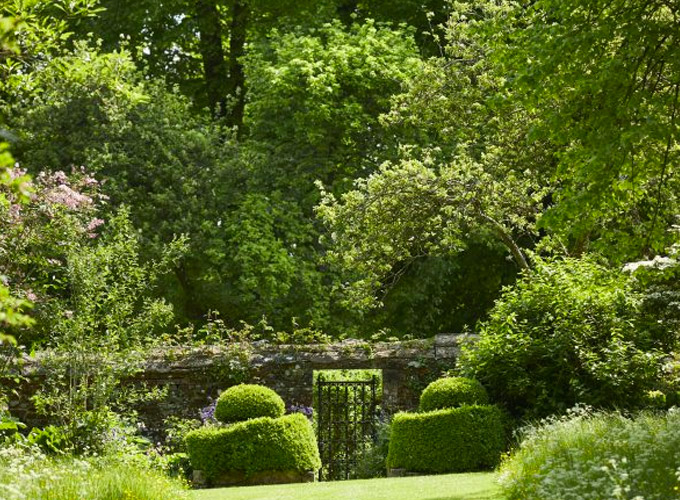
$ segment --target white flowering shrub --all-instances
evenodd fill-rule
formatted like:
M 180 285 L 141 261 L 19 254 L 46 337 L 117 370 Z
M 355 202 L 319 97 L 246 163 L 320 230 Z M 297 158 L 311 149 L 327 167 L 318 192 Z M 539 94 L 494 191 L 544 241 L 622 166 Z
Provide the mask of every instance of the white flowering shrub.
M 126 463 L 123 459 L 117 460 L 110 458 L 76 458 L 72 456 L 50 457 L 43 454 L 39 448 L 24 444 L 16 444 L 11 446 L 0 446 L 0 500 L 72 500 L 76 499 L 99 500 L 187 500 L 186 491 L 182 483 L 164 476 L 159 472 L 143 466 L 139 463 Z
M 523 429 L 521 443 L 502 463 L 500 481 L 508 500 L 668 500 L 680 498 L 680 411 L 674 409 L 664 414 L 643 413 L 633 418 L 617 413 L 593 413 L 578 407 L 565 417 L 545 420 L 539 425 Z

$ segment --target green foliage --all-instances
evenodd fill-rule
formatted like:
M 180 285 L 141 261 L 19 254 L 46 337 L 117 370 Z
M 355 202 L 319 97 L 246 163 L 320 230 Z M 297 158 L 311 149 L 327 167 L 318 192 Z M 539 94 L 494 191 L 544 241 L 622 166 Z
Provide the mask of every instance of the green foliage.
M 244 122 L 245 132 L 243 146 L 248 150 L 250 174 L 248 184 L 252 194 L 245 199 L 231 225 L 239 237 L 232 240 L 236 247 L 234 264 L 226 269 L 241 271 L 236 278 L 239 290 L 246 297 L 254 297 L 250 322 L 263 312 L 279 330 L 289 326 L 278 318 L 296 317 L 300 324 L 310 323 L 337 333 L 348 330 L 343 326 L 356 320 L 352 312 L 338 308 L 332 288 L 339 277 L 322 263 L 323 250 L 318 244 L 319 227 L 313 217 L 313 207 L 319 198 L 313 182 L 319 178 L 336 192 L 346 189 L 354 179 L 373 167 L 374 159 L 388 154 L 390 139 L 379 122 L 379 116 L 389 109 L 391 96 L 409 76 L 416 73 L 419 62 L 410 30 L 379 25 L 371 20 L 346 26 L 336 20 L 313 29 L 275 30 L 252 46 L 244 61 L 248 92 Z
M 485 388 L 476 380 L 462 377 L 445 377 L 430 383 L 423 391 L 420 398 L 420 411 L 424 412 L 457 407 L 465 405 L 484 405 L 488 404 L 488 395 Z
M 317 470 L 321 465 L 313 429 L 306 417 L 301 414 L 292 414 L 275 419 L 263 417 L 235 424 L 226 428 L 216 427 L 206 427 L 190 432 L 186 439 L 188 452 L 194 469 L 202 470 L 208 478 L 214 478 L 225 472 L 234 471 L 243 471 L 247 473 L 271 470 L 289 470 L 298 471 Z
M 245 125 L 238 142 L 222 123 L 195 109 L 190 101 L 151 76 L 161 70 L 173 81 L 199 78 L 196 40 L 183 38 L 197 28 L 192 6 L 180 0 L 159 5 L 135 2 L 122 16 L 119 6 L 73 28 L 79 31 L 86 25 L 103 34 L 104 44 L 93 47 L 75 40 L 73 51 L 52 55 L 32 73 L 14 75 L 7 98 L 8 119 L 20 138 L 16 157 L 32 172 L 83 164 L 105 181 L 102 189 L 110 198 L 109 213 L 123 202 L 129 207 L 131 219 L 142 235 L 142 255 L 157 257 L 175 234 L 188 234 L 192 243 L 184 261 L 162 280 L 163 296 L 176 307 L 177 320 L 201 323 L 207 310 L 219 310 L 232 327 L 242 320 L 255 324 L 264 315 L 277 330 L 290 330 L 291 320 L 333 333 L 358 332 L 369 335 L 389 322 L 398 334 L 424 335 L 473 323 L 487 308 L 504 279 L 502 270 L 479 263 L 492 273 L 475 287 L 460 298 L 460 290 L 471 288 L 462 284 L 448 293 L 455 303 L 430 299 L 458 281 L 468 261 L 443 264 L 449 280 L 439 279 L 431 286 L 405 286 L 385 299 L 390 309 L 368 318 L 355 308 L 341 308 L 338 299 L 345 286 L 336 272 L 325 265 L 312 210 L 319 197 L 312 181 L 319 179 L 337 196 L 357 177 L 373 171 L 381 161 L 397 157 L 397 134 L 378 117 L 390 110 L 392 96 L 423 71 L 412 28 L 385 25 L 368 20 L 348 23 L 315 21 L 297 29 L 282 28 L 262 37 L 273 18 L 260 18 L 248 28 L 253 41 L 244 60 L 248 96 Z M 361 17 L 374 11 L 384 19 L 403 16 L 426 23 L 428 19 L 409 2 L 393 12 L 383 3 L 360 6 Z M 275 6 L 247 3 L 256 12 L 268 12 Z M 437 277 L 443 262 L 433 260 L 434 265 L 423 264 Z M 128 47 L 119 46 L 119 33 L 132 35 Z M 140 71 L 134 61 L 148 60 L 152 66 Z M 493 248 L 495 265 L 503 259 L 502 251 Z M 456 309 L 455 321 L 448 321 L 448 309 Z M 316 6 L 328 15 L 333 5 Z M 399 275 L 407 267 L 397 264 L 393 270 Z M 224 6 L 218 11 L 229 19 L 229 9 Z M 143 33 L 130 27 L 143 23 Z M 163 25 L 151 36 L 146 30 Z M 287 14 L 296 17 L 297 6 Z
M 649 332 L 658 344 L 666 351 L 677 350 L 680 339 L 680 290 L 678 286 L 678 278 L 680 274 L 680 264 L 678 260 L 678 247 L 672 246 L 667 257 L 657 257 L 651 261 L 633 262 L 626 264 L 623 270 L 630 271 L 632 278 L 632 287 L 641 297 L 638 322 L 639 326 Z
M 32 304 L 26 300 L 13 296 L 10 292 L 4 285 L 0 285 L 0 328 L 15 328 L 28 326 L 33 324 L 33 320 L 26 314 L 27 310 L 31 308 Z M 12 336 L 0 331 L 0 345 L 7 343 L 16 344 L 16 339 Z
M 68 342 L 75 344 L 91 339 L 100 346 L 108 345 L 120 348 L 135 347 L 153 341 L 160 331 L 170 325 L 173 317 L 172 308 L 164 300 L 155 298 L 149 293 L 158 282 L 158 278 L 170 270 L 186 250 L 186 240 L 180 237 L 167 247 L 161 259 L 145 262 L 141 259 L 139 238 L 129 219 L 129 212 L 123 208 L 119 213 L 110 219 L 97 245 L 75 248 L 67 257 L 67 276 L 72 289 L 70 297 L 60 305 L 61 311 L 71 311 L 70 315 L 63 313 L 54 326 L 57 334 L 54 338 L 55 343 Z
M 504 77 L 491 67 L 487 39 L 475 30 L 478 23 L 485 24 L 505 10 L 503 2 L 456 2 L 442 40 L 441 56 L 427 61 L 416 76 L 407 81 L 401 94 L 394 97 L 391 111 L 382 117 L 384 123 L 401 143 L 398 160 L 383 164 L 377 172 L 357 182 L 352 190 L 342 196 L 324 193 L 317 211 L 328 230 L 323 241 L 330 246 L 329 259 L 345 272 L 342 289 L 352 306 L 361 310 L 384 303 L 387 311 L 401 280 L 406 280 L 403 295 L 418 300 L 417 292 L 426 286 L 420 272 L 433 257 L 456 264 L 462 261 L 470 274 L 468 287 L 454 279 L 443 282 L 444 272 L 426 281 L 432 291 L 428 300 L 403 304 L 419 312 L 428 311 L 434 318 L 425 315 L 425 321 L 436 321 L 431 330 L 444 332 L 451 313 L 436 301 L 446 301 L 462 316 L 473 303 L 477 313 L 455 323 L 458 330 L 483 316 L 502 285 L 512 280 L 512 272 L 527 266 L 523 248 L 537 238 L 535 221 L 543 209 L 543 201 L 550 188 L 535 168 L 548 162 L 542 144 L 525 144 L 525 134 L 530 121 L 526 112 L 508 101 L 503 89 Z M 479 247 L 492 248 L 495 255 L 511 255 L 517 264 L 494 269 L 478 252 Z M 478 304 L 478 296 L 489 294 L 483 304 Z M 470 250 L 465 259 L 458 259 L 466 249 Z
M 169 86 L 178 86 L 196 105 L 197 110 L 208 104 L 207 87 L 215 85 L 224 92 L 230 89 L 237 78 L 234 73 L 240 72 L 240 60 L 234 52 L 232 38 L 235 28 L 243 31 L 244 41 L 250 46 L 262 38 L 274 27 L 314 26 L 319 24 L 332 15 L 335 1 L 291 0 L 250 0 L 239 4 L 243 10 L 239 20 L 234 20 L 235 3 L 211 0 L 198 3 L 192 0 L 169 0 L 160 4 L 154 0 L 99 0 L 99 4 L 106 10 L 96 17 L 71 23 L 74 30 L 82 38 L 91 33 L 99 40 L 106 51 L 114 51 L 129 46 L 137 49 L 133 55 L 137 64 L 146 67 L 151 78 L 166 80 Z M 226 75 L 218 70 L 212 73 L 206 72 L 204 66 L 209 66 L 216 55 L 220 59 L 219 64 L 232 70 Z M 216 32 L 205 28 L 206 20 L 212 28 L 210 21 L 218 21 Z M 206 38 L 208 46 L 207 54 L 202 43 Z M 219 76 L 224 76 L 226 81 L 216 82 Z
M 168 478 L 161 473 L 140 463 L 123 461 L 113 458 L 77 459 L 71 456 L 52 458 L 46 456 L 33 448 L 4 448 L 0 462 L 0 486 L 3 490 L 3 499 L 8 500 L 72 500 L 76 498 L 86 498 L 90 500 L 121 500 L 126 499 L 145 500 L 186 500 L 188 496 L 182 483 L 176 480 Z
M 128 206 L 131 220 L 140 231 L 143 255 L 159 257 L 165 244 L 181 233 L 189 237 L 191 243 L 185 259 L 163 279 L 164 296 L 175 305 L 180 319 L 200 320 L 207 310 L 217 310 L 235 326 L 239 319 L 255 323 L 265 315 L 280 329 L 289 327 L 291 316 L 306 322 L 325 318 L 319 273 L 308 260 L 309 251 L 295 250 L 311 243 L 307 222 L 302 221 L 297 205 L 276 195 L 255 194 L 244 186 L 256 155 L 231 140 L 231 132 L 205 114 L 193 114 L 190 101 L 157 82 L 149 82 L 134 65 L 128 52 L 104 53 L 80 44 L 75 51 L 54 59 L 20 86 L 25 91 L 13 94 L 12 124 L 21 137 L 16 151 L 19 159 L 34 170 L 66 165 L 85 165 L 105 181 L 102 190 L 111 199 L 104 209 L 108 214 L 121 204 Z
M 8 145 L 0 141 L 0 214 L 3 218 L 8 216 L 12 206 L 16 207 L 28 201 L 31 191 L 28 177 L 13 169 L 13 159 L 8 150 Z M 24 311 L 32 306 L 29 301 L 12 295 L 4 283 L 0 283 L 0 347 L 6 343 L 16 343 L 14 336 L 6 334 L 5 329 L 29 326 L 34 322 Z M 0 42 L 4 32 L 0 30 Z M 6 280 L 3 274 L 3 278 L 2 282 Z M 0 45 L 0 49 L 5 47 Z
M 469 241 L 462 252 L 455 255 L 419 257 L 406 267 L 400 268 L 397 272 L 399 278 L 397 282 L 387 283 L 378 293 L 382 306 L 365 313 L 361 318 L 361 333 L 371 334 L 385 328 L 390 332 L 390 336 L 401 337 L 408 335 L 425 338 L 439 332 L 462 332 L 486 317 L 502 287 L 513 282 L 518 272 L 517 266 L 506 258 L 506 250 L 498 243 L 486 241 Z
M 169 246 L 160 260 L 141 262 L 138 237 L 129 221 L 126 210 L 122 211 L 110 220 L 103 233 L 96 241 L 72 241 L 67 251 L 64 266 L 65 294 L 51 297 L 49 305 L 53 315 L 43 320 L 50 326 L 51 335 L 48 347 L 38 358 L 46 375 L 33 399 L 38 412 L 68 429 L 75 446 L 80 452 L 107 444 L 101 436 L 120 423 L 112 407 L 127 408 L 133 403 L 132 393 L 121 391 L 121 380 L 138 371 L 146 349 L 154 343 L 160 329 L 170 326 L 173 316 L 172 309 L 167 303 L 151 296 L 159 275 L 164 274 L 184 250 L 184 241 L 179 239 Z
M 359 456 L 353 472 L 353 477 L 360 479 L 368 479 L 378 477 L 384 477 L 387 472 L 387 457 L 389 449 L 389 445 L 391 429 L 391 423 L 388 421 L 381 421 L 376 424 L 376 436 L 374 441 L 367 443 L 367 447 Z
M 24 437 L 19 432 L 25 430 L 27 426 L 15 418 L 11 416 L 7 410 L 3 408 L 0 412 L 0 443 L 5 444 L 10 443 L 16 440 L 20 440 Z
M 659 390 L 652 390 L 647 392 L 645 396 L 646 404 L 648 407 L 662 410 L 667 408 L 667 398 L 665 393 Z
M 319 211 L 329 229 L 334 259 L 348 272 L 351 304 L 361 307 L 372 306 L 416 258 L 444 250 L 455 251 L 468 242 L 471 227 L 489 227 L 509 249 L 520 266 L 523 249 L 548 234 L 558 250 L 576 255 L 593 248 L 615 261 L 660 250 L 673 236 L 667 231 L 677 210 L 674 167 L 678 141 L 676 68 L 661 62 L 676 57 L 674 18 L 668 6 L 638 2 L 620 4 L 545 1 L 525 5 L 502 1 L 455 2 L 442 39 L 442 57 L 430 60 L 416 78 L 412 78 L 384 120 L 404 144 L 402 160 L 424 163 L 432 172 L 391 164 L 388 171 L 369 177 L 343 199 L 325 196 Z M 459 160 L 461 148 L 478 165 L 460 196 L 443 197 L 439 170 L 458 172 L 472 170 Z M 533 203 L 516 203 L 517 199 L 534 197 Z
M 554 498 L 569 500 L 586 500 L 643 498 L 647 500 L 665 500 L 677 497 L 680 468 L 680 414 L 674 410 L 661 414 L 642 414 L 632 418 L 616 413 L 590 413 L 578 411 L 565 418 L 548 420 L 539 425 L 524 429 L 521 443 L 501 465 L 501 484 L 508 500 L 544 500 Z
M 104 161 L 104 152 L 117 137 L 127 115 L 149 98 L 144 92 L 144 87 L 128 52 L 100 54 L 81 42 L 74 53 L 68 53 L 52 59 L 36 73 L 24 76 L 17 83 L 18 88 L 12 96 L 15 113 L 10 116 L 9 122 L 20 138 L 17 148 L 17 156 L 20 161 L 36 169 L 56 169 L 84 165 L 98 173 L 101 168 L 90 161 L 97 152 Z M 50 127 L 60 127 L 64 134 L 58 134 Z
M 251 138 L 258 141 L 268 154 L 262 181 L 269 185 L 274 181 L 277 187 L 299 192 L 297 198 L 308 212 L 315 198 L 311 182 L 320 179 L 336 188 L 347 187 L 352 180 L 374 166 L 375 156 L 381 155 L 389 140 L 378 120 L 380 114 L 389 110 L 390 97 L 399 90 L 400 84 L 416 73 L 420 63 L 410 29 L 384 27 L 369 20 L 362 23 L 354 23 L 347 29 L 337 20 L 310 31 L 301 30 L 285 33 L 275 31 L 270 34 L 265 44 L 251 51 L 245 62 L 245 70 L 249 86 L 249 100 L 246 109 L 245 125 L 249 128 Z M 287 165 L 282 175 L 270 176 L 282 166 L 282 161 Z
M 446 0 L 403 0 L 397 3 L 387 0 L 381 0 L 361 1 L 357 2 L 339 0 L 338 14 L 343 21 L 349 18 L 353 20 L 360 18 L 368 18 L 383 22 L 389 22 L 398 25 L 407 25 L 414 29 L 414 35 L 421 52 L 428 56 L 434 55 L 440 51 L 439 37 L 450 14 L 453 5 Z
M 0 9 L 0 121 L 18 137 L 13 153 L 35 180 L 36 196 L 28 196 L 26 178 L 0 146 L 0 338 L 40 346 L 81 330 L 128 345 L 159 334 L 173 322 L 203 324 L 207 310 L 218 310 L 229 328 L 267 318 L 280 340 L 318 338 L 320 329 L 333 335 L 368 335 L 385 328 L 398 336 L 460 330 L 484 317 L 501 286 L 512 282 L 518 269 L 530 267 L 525 256 L 534 245 L 572 256 L 594 249 L 614 263 L 647 257 L 672 242 L 671 226 L 680 207 L 677 182 L 679 69 L 675 11 L 663 3 L 541 0 L 527 5 L 506 1 L 445 2 L 441 0 L 284 2 L 265 0 L 218 1 L 7 0 Z M 575 342 L 575 349 L 550 346 L 535 358 L 519 349 L 491 369 L 516 415 L 534 405 L 539 415 L 584 399 L 597 405 L 648 393 L 653 375 L 641 352 L 671 347 L 677 338 L 670 275 L 661 282 L 640 277 L 642 319 L 625 312 L 616 326 L 592 327 L 610 333 L 611 341 Z M 127 269 L 141 288 L 126 282 L 110 252 L 128 252 L 127 244 L 106 242 L 110 253 L 99 247 L 98 221 L 114 218 L 124 204 L 135 231 L 137 269 Z M 213 82 L 226 93 L 226 80 L 235 85 L 220 101 L 231 109 L 246 97 L 243 125 L 200 109 Z M 523 373 L 543 367 L 543 355 L 571 368 L 559 371 L 556 395 Z M 166 246 L 182 233 L 191 239 L 183 259 L 174 258 L 153 278 L 142 263 L 165 261 Z M 557 317 L 559 336 L 591 337 L 586 304 L 570 320 Z M 534 325 L 533 317 L 517 327 L 512 313 L 501 320 L 490 319 L 488 329 L 509 331 L 510 344 Z M 83 185 L 90 176 L 64 179 L 57 170 L 84 165 L 103 181 L 101 189 Z M 48 199 L 68 188 L 91 199 L 74 210 Z M 112 285 L 108 264 L 123 282 Z M 218 31 L 207 41 L 206 20 Z M 104 270 L 98 281 L 83 270 Z M 29 302 L 36 324 L 29 332 Z M 537 329 L 552 329 L 539 316 Z M 554 309 L 567 315 L 566 301 Z M 2 141 L 12 136 L 0 129 Z
M 160 466 L 167 476 L 175 478 L 180 478 L 184 480 L 188 480 L 192 477 L 193 471 L 189 457 L 186 453 L 168 453 L 159 457 L 161 462 Z
M 232 188 L 239 183 L 234 157 L 236 152 L 223 126 L 202 115 L 191 115 L 190 103 L 175 92 L 167 90 L 157 82 L 145 81 L 143 75 L 132 62 L 129 52 L 104 53 L 80 44 L 74 52 L 51 60 L 31 81 L 24 83 L 26 90 L 15 94 L 12 122 L 21 139 L 17 147 L 17 158 L 31 170 L 44 169 L 54 170 L 70 165 L 85 165 L 100 178 L 106 179 L 102 190 L 110 197 L 110 212 L 123 203 L 129 207 L 131 219 L 142 234 L 145 254 L 158 254 L 163 245 L 179 234 L 188 234 L 192 240 L 192 253 L 198 257 L 184 264 L 191 269 L 202 260 L 215 264 L 212 259 L 224 253 L 221 224 L 232 201 L 225 206 L 222 201 L 233 197 Z
M 452 255 L 464 250 L 470 232 L 493 235 L 506 245 L 520 267 L 526 267 L 526 259 L 514 239 L 532 230 L 531 216 L 536 213 L 540 197 L 537 192 L 527 195 L 529 178 L 507 170 L 500 164 L 494 172 L 462 151 L 456 161 L 438 168 L 429 163 L 416 160 L 404 160 L 396 164 L 383 164 L 378 172 L 356 182 L 354 190 L 344 194 L 340 199 L 322 190 L 322 201 L 316 211 L 329 229 L 331 249 L 328 254 L 330 261 L 346 271 L 352 279 L 349 290 L 352 303 L 362 309 L 376 305 L 375 294 L 384 284 L 396 279 L 411 262 L 424 255 Z
M 680 57 L 675 7 L 638 0 L 627 2 L 542 0 L 527 7 L 514 3 L 505 23 L 496 25 L 488 38 L 495 49 L 492 57 L 503 69 L 511 99 L 534 113 L 531 140 L 550 143 L 554 153 L 551 174 L 556 184 L 552 205 L 541 220 L 541 225 L 556 231 L 578 251 L 589 247 L 619 261 L 660 251 L 668 245 L 671 235 L 667 230 L 673 223 L 678 208 L 676 171 L 680 128 L 678 122 L 680 87 L 680 67 L 665 63 Z
M 231 290 L 232 275 L 226 271 L 235 267 L 230 250 L 232 244 L 225 230 L 238 203 L 244 169 L 230 134 L 220 122 L 214 122 L 206 115 L 192 113 L 190 102 L 175 91 L 166 89 L 160 82 L 148 81 L 133 63 L 129 51 L 106 53 L 79 43 L 74 51 L 52 59 L 38 72 L 25 79 L 13 95 L 11 123 L 20 139 L 17 145 L 17 158 L 31 170 L 54 170 L 71 165 L 85 165 L 100 178 L 105 179 L 102 190 L 110 199 L 98 216 L 111 215 L 122 203 L 128 207 L 131 220 L 140 232 L 143 255 L 158 257 L 167 243 L 180 234 L 188 235 L 191 241 L 190 252 L 173 274 L 164 278 L 165 296 L 177 306 L 180 317 L 200 318 L 208 309 L 220 309 L 229 317 L 251 297 Z
M 169 454 L 182 454 L 186 452 L 185 441 L 185 437 L 189 432 L 198 428 L 201 426 L 201 421 L 197 419 L 185 419 L 179 417 L 171 416 L 163 420 L 163 431 L 165 435 L 164 446 L 164 451 Z
M 172 265 L 185 246 L 180 238 L 160 260 L 141 262 L 138 237 L 124 209 L 106 223 L 97 217 L 97 181 L 82 172 L 68 178 L 62 171 L 54 174 L 40 174 L 33 183 L 31 200 L 20 205 L 14 196 L 0 223 L 2 227 L 0 267 L 17 295 L 33 299 L 37 304 L 34 310 L 35 325 L 31 330 L 17 329 L 14 333 L 19 342 L 35 346 L 41 344 L 50 349 L 37 358 L 45 375 L 34 398 L 36 410 L 53 423 L 63 426 L 69 447 L 79 452 L 93 452 L 109 445 L 112 428 L 118 428 L 121 420 L 112 413 L 112 408 L 129 410 L 133 403 L 128 392 L 121 391 L 120 381 L 136 371 L 144 349 L 158 332 L 172 323 L 172 310 L 165 302 L 151 296 L 158 277 Z M 3 348 L 2 377 L 16 379 L 18 372 L 7 349 Z M 2 386 L 11 388 L 17 380 L 7 380 L 12 383 Z
M 298 206 L 276 193 L 271 194 L 247 193 L 235 211 L 229 214 L 225 232 L 228 239 L 224 255 L 218 263 L 225 268 L 225 277 L 238 301 L 232 301 L 227 312 L 240 315 L 248 321 L 256 321 L 264 317 L 271 318 L 277 328 L 288 327 L 290 317 L 300 313 L 304 320 L 324 320 L 325 311 L 321 304 L 316 304 L 309 312 L 298 310 L 298 305 L 294 304 L 296 298 L 306 303 L 319 298 L 321 284 L 320 277 L 307 258 L 306 252 L 298 248 L 308 243 L 311 236 Z M 286 310 L 290 315 L 284 319 Z
M 317 383 L 319 380 L 326 381 L 370 381 L 375 378 L 376 401 L 379 405 L 382 400 L 383 392 L 383 371 L 379 369 L 334 369 L 330 370 L 315 370 L 313 373 L 313 406 L 318 409 L 318 403 L 319 391 Z M 355 401 L 363 401 L 368 404 L 373 397 L 369 390 L 364 390 L 354 387 L 350 389 L 349 399 Z M 327 401 L 336 397 L 336 395 L 330 394 L 331 389 L 328 385 L 322 388 L 322 397 Z M 370 350 L 370 344 L 366 343 L 367 346 Z
M 403 468 L 407 470 L 428 473 L 458 472 L 488 469 L 498 464 L 505 441 L 501 413 L 496 406 L 462 406 L 458 408 L 441 410 L 425 413 L 400 413 L 395 416 L 392 422 L 387 464 L 388 468 Z
M 480 339 L 464 347 L 459 363 L 460 373 L 479 380 L 488 390 L 493 400 L 503 404 L 515 417 L 540 417 L 565 411 L 578 402 L 604 407 L 634 407 L 642 404 L 645 392 L 653 388 L 659 374 L 661 355 L 660 346 L 647 331 L 636 326 L 636 312 L 639 306 L 639 296 L 631 291 L 626 275 L 603 267 L 590 258 L 545 261 L 537 259 L 535 270 L 525 274 L 515 287 L 506 289 L 490 314 L 490 319 L 479 327 Z
M 13 419 L 6 414 L 6 408 L 9 397 L 16 395 L 16 389 L 11 388 L 19 381 L 17 368 L 21 361 L 22 350 L 17 346 L 16 337 L 6 332 L 22 328 L 30 327 L 34 322 L 32 318 L 25 313 L 33 306 L 29 301 L 12 293 L 6 285 L 8 280 L 0 266 L 0 420 L 0 427 L 6 426 L 0 434 L 7 430 L 16 432 L 16 428 L 11 427 Z M 0 217 L 7 218 L 11 211 L 15 210 L 28 201 L 31 191 L 28 177 L 13 169 L 13 159 L 8 150 L 6 143 L 0 142 Z M 7 44 L 4 39 L 6 26 L 0 23 L 0 49 L 7 49 Z
M 6 0 L 0 7 L 0 49 L 4 49 L 0 53 L 0 94 L 11 91 L 14 84 L 12 77 L 29 73 L 51 56 L 61 51 L 72 34 L 67 19 L 72 23 L 94 16 L 101 12 L 97 0 Z
M 63 426 L 75 449 L 93 451 L 109 442 L 105 435 L 120 422 L 112 413 L 112 405 L 126 406 L 119 386 L 120 380 L 134 372 L 145 347 L 149 345 L 159 330 L 171 324 L 172 310 L 165 302 L 151 296 L 158 277 L 171 267 L 185 247 L 181 238 L 169 246 L 161 259 L 143 262 L 140 255 L 138 235 L 130 223 L 126 210 L 122 209 L 106 223 L 95 216 L 98 204 L 97 181 L 80 171 L 71 177 L 62 172 L 38 175 L 32 185 L 30 200 L 23 203 L 17 196 L 9 196 L 1 218 L 0 267 L 16 294 L 34 300 L 37 304 L 34 310 L 35 325 L 32 330 L 17 329 L 14 333 L 20 343 L 50 348 L 37 359 L 44 371 L 40 389 L 35 396 L 36 409 L 51 422 Z M 3 379 L 8 366 L 17 374 L 3 347 Z M 22 172 L 14 167 L 12 175 Z
M 664 408 L 680 404 L 680 344 L 680 290 L 678 286 L 678 278 L 680 271 L 678 260 L 678 248 L 674 245 L 669 251 L 668 257 L 657 257 L 652 260 L 629 263 L 623 268 L 631 273 L 632 287 L 641 297 L 640 306 L 636 323 L 640 329 L 647 331 L 658 347 L 667 355 L 664 361 L 661 379 L 656 390 L 647 392 L 647 398 L 652 408 Z
M 379 369 L 333 369 L 329 370 L 318 370 L 314 371 L 314 384 L 320 379 L 324 381 L 369 381 L 374 378 L 376 379 L 376 389 L 381 392 L 383 372 Z M 370 349 L 371 347 L 367 341 L 365 346 Z
M 241 384 L 232 387 L 223 392 L 218 398 L 215 410 L 215 418 L 219 421 L 225 423 L 238 422 L 261 417 L 277 418 L 282 416 L 285 411 L 285 404 L 281 397 L 274 391 L 264 386 L 249 384 Z
M 27 437 L 27 443 L 38 446 L 45 454 L 61 454 L 69 451 L 72 447 L 67 431 L 60 427 L 50 425 L 43 428 L 32 428 Z

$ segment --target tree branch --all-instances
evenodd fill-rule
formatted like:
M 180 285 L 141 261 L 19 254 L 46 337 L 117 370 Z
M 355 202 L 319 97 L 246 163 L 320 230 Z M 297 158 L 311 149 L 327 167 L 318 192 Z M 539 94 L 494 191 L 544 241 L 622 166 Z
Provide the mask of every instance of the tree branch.
M 510 235 L 505 229 L 502 224 L 483 212 L 482 210 L 478 208 L 478 212 L 481 218 L 490 223 L 496 233 L 504 244 L 510 249 L 515 261 L 521 269 L 529 270 L 530 267 L 521 249 Z

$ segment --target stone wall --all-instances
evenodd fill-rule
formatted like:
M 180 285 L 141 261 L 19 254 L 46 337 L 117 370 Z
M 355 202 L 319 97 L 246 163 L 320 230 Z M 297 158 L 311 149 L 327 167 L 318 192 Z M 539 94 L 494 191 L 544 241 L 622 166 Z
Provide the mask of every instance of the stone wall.
M 151 431 L 158 430 L 164 418 L 172 415 L 189 418 L 197 418 L 200 409 L 208 405 L 221 391 L 238 382 L 260 383 L 272 388 L 282 396 L 287 405 L 297 404 L 312 406 L 313 396 L 313 374 L 315 370 L 350 369 L 380 369 L 383 373 L 383 397 L 382 406 L 388 413 L 411 409 L 417 406 L 420 391 L 444 369 L 453 367 L 459 351 L 461 335 L 439 335 L 432 339 L 395 342 L 382 342 L 346 341 L 334 344 L 278 345 L 261 342 L 228 346 L 206 346 L 198 348 L 167 350 L 157 353 L 146 361 L 144 368 L 131 382 L 143 387 L 162 387 L 168 395 L 160 401 L 138 407 L 140 415 Z M 28 364 L 26 370 L 33 382 L 25 386 L 20 401 L 15 401 L 11 410 L 29 424 L 34 420 L 28 398 L 37 385 L 34 375 L 40 371 Z

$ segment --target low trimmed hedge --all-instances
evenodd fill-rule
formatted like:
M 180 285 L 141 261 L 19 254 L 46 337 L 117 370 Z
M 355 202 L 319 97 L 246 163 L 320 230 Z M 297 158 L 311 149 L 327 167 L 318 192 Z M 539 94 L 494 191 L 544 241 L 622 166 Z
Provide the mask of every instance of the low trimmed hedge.
M 225 423 L 239 422 L 261 417 L 268 417 L 275 418 L 283 416 L 285 412 L 285 404 L 281 397 L 274 391 L 264 386 L 251 384 L 241 384 L 229 388 L 220 395 L 217 401 L 215 411 L 215 418 L 219 421 Z
M 226 427 L 206 427 L 192 431 L 186 435 L 187 451 L 194 469 L 202 470 L 208 479 L 214 479 L 227 472 L 242 471 L 248 474 L 261 471 L 297 471 L 318 470 L 321 465 L 316 439 L 311 423 L 301 414 L 297 413 L 277 418 L 263 417 L 242 422 Z
M 433 473 L 458 472 L 489 469 L 497 465 L 504 447 L 504 430 L 501 411 L 496 406 L 478 406 L 474 405 L 423 413 L 400 413 L 393 418 L 387 461 L 388 468 L 402 468 L 409 471 Z
M 420 410 L 425 412 L 448 408 L 458 407 L 464 405 L 483 405 L 488 404 L 489 400 L 486 389 L 477 380 L 463 377 L 445 377 L 437 380 L 428 385 L 422 393 L 420 400 Z

